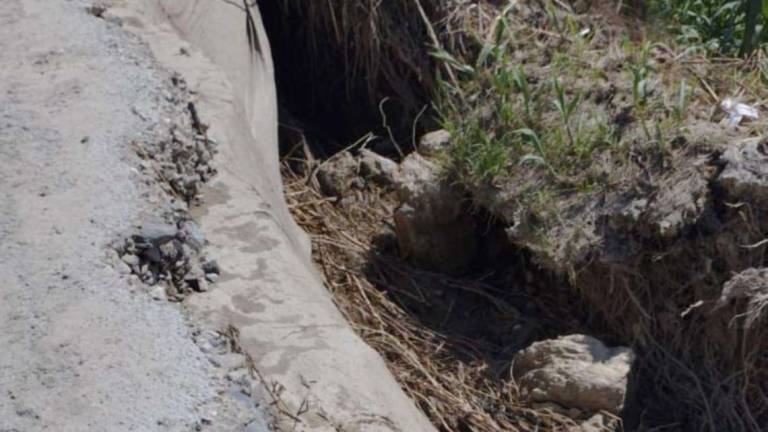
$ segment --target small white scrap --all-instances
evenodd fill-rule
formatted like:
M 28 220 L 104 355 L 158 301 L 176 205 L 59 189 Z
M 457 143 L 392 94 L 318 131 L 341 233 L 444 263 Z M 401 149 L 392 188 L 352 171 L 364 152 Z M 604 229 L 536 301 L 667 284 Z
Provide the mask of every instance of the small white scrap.
M 703 300 L 698 300 L 698 301 L 688 306 L 687 309 L 680 314 L 680 317 L 683 318 L 690 314 L 691 312 L 705 304 Z
M 723 110 L 728 114 L 729 123 L 733 126 L 739 125 L 743 119 L 754 120 L 758 119 L 759 115 L 757 109 L 754 107 L 743 103 L 737 102 L 730 98 L 725 98 L 720 105 Z

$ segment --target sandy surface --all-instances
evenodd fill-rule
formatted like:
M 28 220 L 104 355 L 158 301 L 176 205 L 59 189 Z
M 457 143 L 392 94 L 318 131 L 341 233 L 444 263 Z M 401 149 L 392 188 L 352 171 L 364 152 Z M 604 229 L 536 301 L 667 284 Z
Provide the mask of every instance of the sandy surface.
M 115 25 L 86 13 L 87 1 L 1 0 L 0 5 L 0 276 L 0 431 L 187 431 L 202 425 L 203 430 L 261 430 L 253 423 L 242 427 L 218 422 L 217 413 L 243 410 L 217 394 L 225 390 L 220 374 L 195 344 L 181 309 L 169 303 L 153 301 L 143 288 L 132 285 L 108 263 L 106 244 L 129 231 L 135 222 L 159 211 L 146 200 L 150 195 L 136 168 L 130 142 L 153 137 L 161 128 L 169 108 L 166 73 L 158 69 L 145 45 Z

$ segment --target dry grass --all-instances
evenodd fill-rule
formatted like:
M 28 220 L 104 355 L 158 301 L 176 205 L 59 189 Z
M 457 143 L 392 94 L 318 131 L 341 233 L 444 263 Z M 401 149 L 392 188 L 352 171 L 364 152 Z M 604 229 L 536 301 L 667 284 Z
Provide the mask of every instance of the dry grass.
M 342 69 L 348 83 L 364 80 L 368 83 L 371 104 L 375 107 L 385 98 L 395 98 L 411 113 L 418 112 L 430 100 L 437 88 L 436 64 L 430 54 L 436 45 L 444 46 L 454 52 L 462 52 L 474 48 L 468 35 L 476 28 L 481 32 L 492 20 L 491 8 L 486 1 L 440 0 L 395 0 L 383 2 L 379 0 L 280 0 L 285 11 L 299 14 L 307 27 L 296 30 L 302 32 L 315 57 L 308 60 L 319 68 L 327 67 L 338 71 L 338 65 L 323 65 L 331 59 L 326 54 L 330 51 L 343 53 L 344 64 Z
M 502 343 L 452 332 L 450 325 L 434 326 L 434 321 L 445 324 L 455 319 L 471 327 L 469 315 L 477 313 L 469 307 L 482 308 L 499 327 L 505 322 L 520 322 L 520 313 L 495 289 L 479 280 L 456 279 L 415 269 L 389 253 L 382 234 L 391 219 L 393 204 L 391 195 L 381 189 L 370 189 L 342 205 L 335 204 L 316 191 L 305 178 L 284 167 L 284 179 L 289 206 L 298 224 L 312 236 L 314 259 L 325 275 L 327 286 L 339 308 L 356 331 L 366 342 L 380 353 L 401 386 L 440 431 L 563 431 L 576 426 L 573 420 L 546 409 L 533 409 L 520 399 L 517 388 L 509 375 L 510 354 Z M 413 314 L 419 305 L 440 314 L 428 323 Z

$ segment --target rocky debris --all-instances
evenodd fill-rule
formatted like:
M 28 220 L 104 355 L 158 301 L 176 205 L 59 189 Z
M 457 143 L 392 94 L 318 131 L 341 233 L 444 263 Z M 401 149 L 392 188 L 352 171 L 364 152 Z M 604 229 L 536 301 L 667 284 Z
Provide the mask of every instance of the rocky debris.
M 174 88 L 166 94 L 166 99 L 185 108 L 178 110 L 178 115 L 170 119 L 168 132 L 155 141 L 134 143 L 134 149 L 141 160 L 138 167 L 149 177 L 148 182 L 155 182 L 162 188 L 170 203 L 168 207 L 173 223 L 150 221 L 143 223 L 137 232 L 114 247 L 121 259 L 115 265 L 121 273 L 133 273 L 145 284 L 152 286 L 160 285 L 165 287 L 164 294 L 160 288 L 151 289 L 152 298 L 159 300 L 166 298 L 177 301 L 189 293 L 208 291 L 209 282 L 215 282 L 220 271 L 217 264 L 206 262 L 202 251 L 206 241 L 201 230 L 188 216 L 189 206 L 200 198 L 200 187 L 216 173 L 213 158 L 216 151 L 214 142 L 207 137 L 207 126 L 201 122 L 186 83 L 178 74 L 170 78 Z
M 380 155 L 370 150 L 362 149 L 359 156 L 360 173 L 365 179 L 369 179 L 383 186 L 388 186 L 394 183 L 396 174 L 398 167 L 397 163 L 390 159 Z
M 396 177 L 395 186 L 400 204 L 394 215 L 396 233 L 402 255 L 422 267 L 451 274 L 458 274 L 466 271 L 476 254 L 478 246 L 474 219 L 463 210 L 464 196 L 460 190 L 440 178 L 437 165 L 415 153 L 408 156 L 401 165 Z
M 143 160 L 140 165 L 142 170 L 154 173 L 159 180 L 162 187 L 170 194 L 181 198 L 188 204 L 198 198 L 201 185 L 208 180 L 217 172 L 213 162 L 213 157 L 216 152 L 215 143 L 206 136 L 206 127 L 199 120 L 194 103 L 188 101 L 187 108 L 188 117 L 171 123 L 169 136 L 157 142 L 135 142 L 135 149 L 137 153 Z M 174 84 L 179 94 L 168 96 L 178 100 L 184 100 L 189 98 L 185 83 L 181 77 L 174 77 Z
M 323 162 L 317 171 L 317 177 L 322 193 L 328 196 L 337 197 L 342 197 L 352 188 L 361 188 L 364 184 L 358 173 L 358 162 L 351 153 L 346 151 L 336 154 L 331 158 Z
M 623 408 L 627 385 L 627 379 L 634 357 L 633 350 L 624 347 L 608 348 L 601 341 L 589 336 L 576 334 L 561 337 L 557 339 L 537 342 L 516 355 L 513 367 L 513 372 L 524 395 L 531 400 L 537 402 L 553 402 L 562 406 L 592 412 L 603 410 L 617 415 Z
M 208 290 L 208 283 L 215 281 L 221 270 L 215 261 L 207 261 L 201 253 L 205 240 L 196 224 L 188 220 L 183 220 L 176 225 L 164 223 L 150 222 L 143 224 L 138 233 L 132 236 L 116 247 L 117 252 L 120 258 L 118 266 L 126 266 L 130 272 L 139 277 L 143 283 L 152 286 L 161 284 L 165 287 L 152 289 L 153 299 L 161 300 L 165 297 L 178 301 L 191 292 L 203 292 Z
M 212 365 L 222 369 L 223 377 L 235 386 L 244 394 L 251 395 L 252 389 L 252 383 L 250 371 L 248 369 L 248 360 L 246 356 L 242 354 L 237 347 L 237 343 L 230 334 L 211 330 L 195 330 L 193 333 L 193 339 L 200 349 L 206 356 Z
M 236 334 L 229 331 L 215 331 L 211 329 L 197 329 L 192 332 L 193 339 L 212 366 L 218 369 L 218 375 L 225 389 L 218 397 L 225 399 L 231 399 L 236 402 L 234 406 L 245 406 L 249 408 L 244 411 L 240 410 L 206 411 L 200 421 L 201 426 L 216 424 L 221 425 L 215 430 L 249 430 L 264 431 L 268 429 L 265 425 L 269 422 L 260 411 L 255 400 L 263 400 L 263 390 L 261 382 L 256 379 L 252 371 L 248 357 L 241 352 Z M 253 428 L 232 427 L 228 425 L 253 425 Z M 209 430 L 205 426 L 194 430 Z
M 725 166 L 717 182 L 731 199 L 746 200 L 762 204 L 768 203 L 768 141 L 753 139 L 728 148 L 721 157 L 721 161 Z
M 436 131 L 430 132 L 421 137 L 418 148 L 419 153 L 426 156 L 434 156 L 438 155 L 448 148 L 451 138 L 450 132 L 441 129 Z

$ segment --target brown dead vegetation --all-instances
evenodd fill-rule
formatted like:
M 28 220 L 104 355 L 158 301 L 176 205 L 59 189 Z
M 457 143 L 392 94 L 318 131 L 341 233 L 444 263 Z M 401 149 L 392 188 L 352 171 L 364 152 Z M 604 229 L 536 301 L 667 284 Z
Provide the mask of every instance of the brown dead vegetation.
M 509 431 L 565 431 L 577 426 L 577 421 L 546 408 L 534 408 L 521 399 L 509 369 L 512 354 L 539 338 L 552 333 L 552 328 L 572 326 L 579 323 L 573 312 L 563 314 L 541 307 L 537 321 L 519 311 L 529 302 L 553 304 L 564 300 L 553 292 L 534 300 L 522 287 L 517 293 L 499 289 L 493 285 L 488 274 L 467 278 L 456 278 L 420 270 L 399 259 L 391 228 L 392 213 L 395 205 L 392 192 L 369 185 L 355 197 L 339 203 L 322 195 L 310 179 L 293 171 L 286 165 L 283 170 L 287 201 L 295 220 L 311 235 L 314 260 L 324 273 L 328 290 L 346 318 L 366 342 L 380 353 L 401 386 L 440 431 L 469 431 L 486 432 Z

